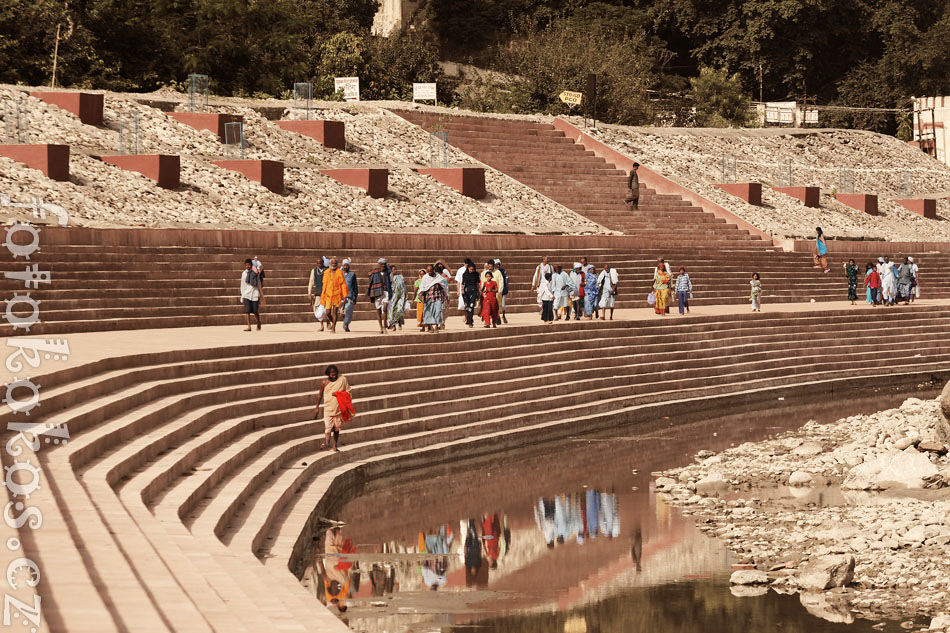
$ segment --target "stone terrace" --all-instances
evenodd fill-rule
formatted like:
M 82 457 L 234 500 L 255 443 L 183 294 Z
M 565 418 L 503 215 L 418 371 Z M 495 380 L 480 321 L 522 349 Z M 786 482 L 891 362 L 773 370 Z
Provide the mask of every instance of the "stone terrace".
M 174 339 L 163 337 L 164 352 L 126 355 L 39 376 L 44 399 L 29 421 L 68 426 L 68 445 L 45 445 L 39 454 L 45 484 L 31 495 L 30 504 L 44 509 L 44 529 L 20 531 L 28 552 L 42 562 L 43 582 L 39 587 L 49 631 L 330 631 L 344 628 L 296 582 L 312 555 L 317 517 L 353 482 L 422 464 L 531 442 L 585 428 L 602 428 L 624 421 L 647 420 L 695 408 L 698 398 L 755 397 L 756 391 L 810 384 L 818 391 L 863 374 L 892 375 L 950 371 L 950 307 L 923 304 L 905 310 L 857 310 L 697 316 L 671 324 L 665 319 L 584 323 L 565 328 L 525 325 L 490 331 L 450 331 L 433 338 L 414 335 L 363 336 L 177 351 Z M 338 362 L 352 381 L 359 414 L 345 430 L 340 454 L 319 451 L 322 431 L 312 420 L 312 401 L 322 366 Z M 486 386 L 482 377 L 490 369 L 498 381 Z M 559 347 L 573 352 L 564 358 L 550 352 Z M 493 395 L 489 406 L 481 396 L 488 389 Z M 486 345 L 503 353 L 485 355 Z M 577 387 L 565 395 L 564 382 Z

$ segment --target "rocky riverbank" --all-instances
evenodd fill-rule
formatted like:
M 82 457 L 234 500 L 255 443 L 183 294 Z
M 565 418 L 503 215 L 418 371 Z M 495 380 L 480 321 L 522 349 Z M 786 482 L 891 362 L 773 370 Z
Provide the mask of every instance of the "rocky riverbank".
M 848 622 L 857 617 L 872 619 L 901 619 L 905 629 L 919 628 L 924 617 L 924 629 L 950 631 L 950 458 L 947 453 L 950 430 L 938 400 L 924 401 L 912 397 L 895 409 L 845 418 L 829 424 L 806 423 L 799 431 L 780 435 L 763 442 L 744 444 L 716 454 L 701 450 L 692 465 L 659 474 L 655 488 L 668 502 L 695 516 L 702 530 L 721 539 L 737 556 L 740 563 L 733 578 L 733 593 L 753 596 L 769 590 L 801 594 L 803 605 L 816 615 L 832 621 Z

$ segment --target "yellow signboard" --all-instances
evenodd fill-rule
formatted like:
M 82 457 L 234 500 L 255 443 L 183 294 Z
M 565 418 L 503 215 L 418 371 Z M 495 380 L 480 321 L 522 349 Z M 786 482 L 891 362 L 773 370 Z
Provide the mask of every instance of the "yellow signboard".
M 580 105 L 582 102 L 583 94 L 580 92 L 568 91 L 564 91 L 560 93 L 559 98 L 562 102 L 572 105 Z

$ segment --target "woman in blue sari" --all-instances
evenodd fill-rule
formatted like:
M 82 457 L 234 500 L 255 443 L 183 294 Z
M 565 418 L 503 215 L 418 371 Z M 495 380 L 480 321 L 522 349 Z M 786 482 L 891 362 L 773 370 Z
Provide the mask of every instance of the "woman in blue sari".
M 588 265 L 586 272 L 585 283 L 584 313 L 587 318 L 590 318 L 598 313 L 598 297 L 597 278 L 594 265 Z

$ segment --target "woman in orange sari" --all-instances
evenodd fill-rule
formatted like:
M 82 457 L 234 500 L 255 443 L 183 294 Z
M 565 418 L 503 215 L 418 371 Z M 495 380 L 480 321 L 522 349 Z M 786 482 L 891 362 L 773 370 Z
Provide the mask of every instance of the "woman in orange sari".
M 655 295 L 655 303 L 654 308 L 656 313 L 665 315 L 670 302 L 670 287 L 671 275 L 666 270 L 664 264 L 660 263 L 656 268 L 653 287 Z
M 498 286 L 494 280 L 491 271 L 485 271 L 484 276 L 484 280 L 481 285 L 480 293 L 482 306 L 480 313 L 486 328 L 495 327 L 500 320 L 499 315 L 499 308 L 497 300 Z

